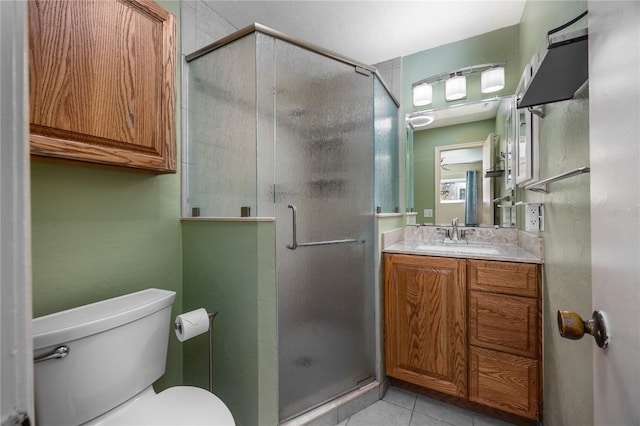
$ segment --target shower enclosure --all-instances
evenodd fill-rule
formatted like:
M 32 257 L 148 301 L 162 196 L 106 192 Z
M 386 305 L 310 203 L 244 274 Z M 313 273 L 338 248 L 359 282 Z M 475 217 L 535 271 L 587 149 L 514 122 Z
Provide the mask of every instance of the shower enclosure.
M 275 275 L 277 288 L 278 392 L 280 421 L 290 418 L 376 379 L 375 323 L 374 234 L 375 211 L 392 212 L 398 209 L 398 106 L 372 68 L 255 24 L 188 56 L 188 131 L 184 178 L 186 191 L 183 214 L 216 217 L 248 216 L 275 219 Z

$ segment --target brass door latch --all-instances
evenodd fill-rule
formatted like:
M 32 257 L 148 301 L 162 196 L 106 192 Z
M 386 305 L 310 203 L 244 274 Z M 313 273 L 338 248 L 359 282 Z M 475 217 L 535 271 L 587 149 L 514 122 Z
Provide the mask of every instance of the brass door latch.
M 600 311 L 594 311 L 591 320 L 584 321 L 577 313 L 572 311 L 558 310 L 557 317 L 559 331 L 561 336 L 573 340 L 578 340 L 582 338 L 585 333 L 593 336 L 598 346 L 604 349 L 608 348 L 609 338 L 603 315 Z

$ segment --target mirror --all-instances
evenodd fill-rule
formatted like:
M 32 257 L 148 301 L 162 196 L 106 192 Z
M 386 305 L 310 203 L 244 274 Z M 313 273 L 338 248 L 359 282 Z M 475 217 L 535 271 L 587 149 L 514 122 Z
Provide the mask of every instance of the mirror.
M 514 140 L 515 129 L 514 96 L 495 98 L 437 109 L 420 111 L 407 114 L 407 199 L 409 208 L 416 212 L 416 224 L 449 225 L 454 217 L 468 226 L 494 226 L 513 227 L 514 223 L 511 212 L 513 203 L 512 189 L 515 184 L 514 166 L 516 151 Z
M 539 117 L 532 113 L 533 108 L 516 109 L 515 118 L 515 139 L 517 143 L 515 146 L 516 156 L 515 169 L 515 183 L 520 186 L 538 180 L 539 159 L 538 158 L 538 133 Z M 516 90 L 514 108 L 517 103 L 523 97 L 525 90 L 528 85 L 533 73 L 533 65 L 538 60 L 535 54 L 530 64 L 526 65 Z

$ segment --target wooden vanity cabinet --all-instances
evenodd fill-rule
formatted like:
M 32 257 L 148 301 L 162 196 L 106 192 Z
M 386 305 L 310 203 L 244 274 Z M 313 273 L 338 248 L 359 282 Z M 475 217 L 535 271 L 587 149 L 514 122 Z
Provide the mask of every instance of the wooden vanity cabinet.
M 465 398 L 467 393 L 466 332 L 466 284 L 465 261 L 460 259 L 393 254 L 385 256 L 385 299 L 386 365 L 387 375 L 444 393 Z
M 43 157 L 130 168 L 158 173 L 176 172 L 175 18 L 152 0 L 57 1 L 47 0 L 30 0 L 28 4 L 29 36 L 30 126 L 31 155 L 35 158 Z
M 431 390 L 455 396 L 466 401 L 528 419 L 539 419 L 542 399 L 541 324 L 541 274 L 539 265 L 509 262 L 471 260 L 413 255 L 385 254 L 384 270 L 385 282 L 385 346 L 387 376 Z

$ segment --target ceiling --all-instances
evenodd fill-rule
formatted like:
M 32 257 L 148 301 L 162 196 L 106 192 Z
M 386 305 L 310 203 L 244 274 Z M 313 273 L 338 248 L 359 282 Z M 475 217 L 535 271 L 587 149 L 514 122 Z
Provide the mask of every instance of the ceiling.
M 205 0 L 207 4 L 232 25 L 239 29 L 254 23 L 260 23 L 291 36 L 335 52 L 362 63 L 373 64 L 467 38 L 519 23 L 524 8 L 525 0 L 489 1 L 477 0 L 468 1 L 452 0 L 394 1 L 390 0 L 368 1 L 335 0 L 329 1 L 281 1 Z

